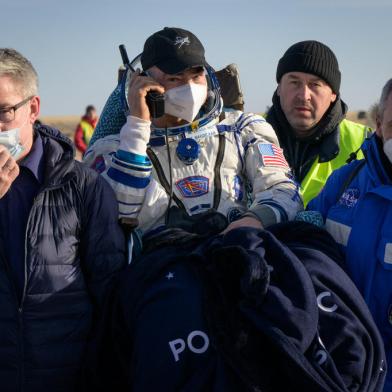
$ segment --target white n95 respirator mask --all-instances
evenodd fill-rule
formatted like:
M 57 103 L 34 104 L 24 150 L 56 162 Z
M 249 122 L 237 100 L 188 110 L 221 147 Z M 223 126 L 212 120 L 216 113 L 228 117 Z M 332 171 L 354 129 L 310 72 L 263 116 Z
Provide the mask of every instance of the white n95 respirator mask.
M 383 150 L 385 154 L 391 163 L 392 163 L 392 138 L 384 142 L 383 146 Z
M 16 160 L 18 159 L 25 149 L 23 145 L 20 142 L 20 128 L 16 128 L 9 130 L 0 132 L 0 145 L 2 145 L 7 148 L 13 158 Z
M 207 85 L 190 83 L 165 91 L 165 113 L 185 120 L 189 122 L 193 121 L 199 112 L 206 100 L 207 96 Z

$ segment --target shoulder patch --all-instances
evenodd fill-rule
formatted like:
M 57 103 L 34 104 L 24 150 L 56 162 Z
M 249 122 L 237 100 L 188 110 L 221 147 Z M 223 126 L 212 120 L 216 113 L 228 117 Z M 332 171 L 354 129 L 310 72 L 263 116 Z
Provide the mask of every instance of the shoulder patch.
M 176 185 L 179 191 L 181 192 L 182 196 L 186 198 L 199 197 L 209 192 L 209 178 L 202 176 L 192 176 L 176 181 Z
M 289 168 L 288 164 L 283 154 L 283 150 L 275 145 L 270 143 L 258 143 L 258 149 L 261 156 L 262 162 L 264 166 L 278 166 L 286 168 Z
M 105 161 L 102 155 L 96 157 L 94 161 L 91 166 L 91 168 L 95 171 L 99 173 L 102 173 L 105 169 L 106 168 Z
M 358 188 L 348 188 L 342 195 L 339 200 L 338 204 L 349 208 L 353 208 L 356 204 L 359 198 L 360 194 L 360 192 Z

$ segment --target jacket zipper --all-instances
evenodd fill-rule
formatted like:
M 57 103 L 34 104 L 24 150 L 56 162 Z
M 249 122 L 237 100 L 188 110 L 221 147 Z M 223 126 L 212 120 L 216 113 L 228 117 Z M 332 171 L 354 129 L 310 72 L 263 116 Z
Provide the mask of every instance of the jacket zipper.
M 35 204 L 39 194 L 33 199 L 32 207 L 29 213 L 28 220 L 26 225 L 24 246 L 25 250 L 24 259 L 24 284 L 21 298 L 19 303 L 17 295 L 15 284 L 13 284 L 17 302 L 18 304 L 19 328 L 20 333 L 19 334 L 20 356 L 20 388 L 21 392 L 23 392 L 24 388 L 25 369 L 24 362 L 24 346 L 23 331 L 24 327 L 23 318 L 23 306 L 27 290 L 28 279 L 27 268 L 27 252 L 28 230 L 30 225 L 32 213 L 35 208 Z
M 294 176 L 295 178 L 299 178 L 299 176 L 301 169 L 301 162 L 299 162 L 298 173 L 296 167 L 298 155 L 299 143 L 298 141 L 295 142 L 294 155 L 293 165 L 294 167 Z
M 27 237 L 28 231 L 30 224 L 32 212 L 35 207 L 35 204 L 37 197 L 34 197 L 32 207 L 29 214 L 25 233 L 25 241 L 24 245 L 25 249 L 24 268 L 24 275 L 25 279 L 24 280 L 24 284 L 23 288 L 22 295 L 19 305 L 19 312 L 22 313 L 23 311 L 23 305 L 27 289 L 27 282 L 28 278 L 27 273 Z
M 38 194 L 34 197 L 31 209 L 28 218 L 25 234 L 25 244 L 24 242 L 25 252 L 24 264 L 25 274 L 24 285 L 20 302 L 18 300 L 17 291 L 14 283 L 12 278 L 14 290 L 15 295 L 18 306 L 19 322 L 20 332 L 19 336 L 20 344 L 20 353 L 21 357 L 20 374 L 21 374 L 20 381 L 20 391 L 23 392 L 24 390 L 24 379 L 25 375 L 24 358 L 24 350 L 23 333 L 22 333 L 24 325 L 23 322 L 23 306 L 26 295 L 28 282 L 29 278 L 27 271 L 27 246 L 28 236 L 27 236 L 33 210 L 36 209 L 36 202 L 39 197 L 45 192 L 49 190 L 60 188 L 63 184 L 59 184 L 54 186 L 49 186 L 43 189 L 39 190 Z M 7 264 L 7 268 L 9 271 L 9 267 Z
M 19 350 L 20 358 L 20 362 L 18 366 L 19 372 L 19 376 L 18 378 L 20 387 L 20 391 L 23 391 L 24 367 L 23 361 L 24 357 L 23 340 L 22 336 L 23 320 L 23 311 L 21 305 L 21 301 L 20 303 L 18 298 L 16 286 L 11 272 L 9 263 L 2 252 L 0 252 L 0 258 L 4 264 L 10 285 L 12 286 L 12 290 L 14 295 L 15 302 L 17 306 L 17 312 L 19 331 L 18 336 Z
M 298 170 L 294 169 L 294 175 L 300 185 L 305 177 L 306 177 L 307 173 L 303 176 L 302 175 L 303 168 L 307 166 L 309 162 L 312 162 L 314 158 L 311 157 L 304 162 L 303 161 L 304 156 L 307 148 L 309 147 L 305 146 L 301 158 L 300 156 L 300 160 L 298 163 Z M 298 158 L 299 150 L 299 143 L 297 140 L 295 144 L 294 158 L 295 158 L 294 162 L 296 163 Z M 317 155 L 316 158 L 317 160 Z
M 24 260 L 24 284 L 21 298 L 18 304 L 19 323 L 19 327 L 20 333 L 19 332 L 20 348 L 20 357 L 21 355 L 20 371 L 21 375 L 20 380 L 21 392 L 23 392 L 24 388 L 25 369 L 24 364 L 24 346 L 23 331 L 24 327 L 23 320 L 23 306 L 26 294 L 27 288 L 27 283 L 28 278 L 27 273 L 27 238 L 28 231 L 30 224 L 32 212 L 35 207 L 35 203 L 37 198 L 37 196 L 33 199 L 33 203 L 28 218 L 25 234 L 25 241 L 24 245 L 25 249 Z

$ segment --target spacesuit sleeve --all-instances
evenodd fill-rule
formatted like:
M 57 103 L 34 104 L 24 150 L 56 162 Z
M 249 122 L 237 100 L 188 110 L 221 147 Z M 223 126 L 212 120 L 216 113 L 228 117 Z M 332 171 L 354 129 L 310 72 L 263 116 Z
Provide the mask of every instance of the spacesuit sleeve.
M 294 181 L 289 167 L 286 161 L 274 130 L 261 116 L 249 114 L 244 114 L 239 120 L 237 124 L 237 131 L 241 136 L 242 146 L 244 150 L 245 164 L 245 174 L 251 186 L 252 192 L 252 202 L 247 214 L 253 214 L 261 221 L 264 227 L 277 223 L 293 219 L 298 211 L 303 210 L 303 203 L 299 191 L 299 185 Z
M 155 225 L 162 219 L 168 203 L 168 197 L 164 189 L 151 176 L 152 164 L 146 153 L 147 145 L 150 135 L 150 122 L 128 115 L 127 121 L 123 126 L 119 135 L 106 137 L 97 141 L 87 152 L 83 161 L 96 171 L 100 172 L 109 183 L 115 192 L 119 207 L 119 218 L 138 218 L 139 226 L 143 231 Z

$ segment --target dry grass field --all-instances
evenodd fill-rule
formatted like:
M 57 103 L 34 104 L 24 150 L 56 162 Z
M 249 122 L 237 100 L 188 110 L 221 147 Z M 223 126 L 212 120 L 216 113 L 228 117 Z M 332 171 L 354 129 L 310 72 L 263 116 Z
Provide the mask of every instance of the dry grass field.
M 81 116 L 43 116 L 38 119 L 44 124 L 46 124 L 58 129 L 67 136 L 73 141 L 75 129 L 76 129 L 77 125 L 81 118 Z M 76 150 L 76 159 L 81 161 L 82 156 L 80 152 Z
M 75 130 L 77 125 L 80 120 L 81 116 L 43 116 L 39 118 L 41 122 L 56 128 L 60 130 L 72 140 L 73 140 Z M 365 112 L 348 112 L 347 117 L 349 120 L 357 122 L 368 125 L 374 129 L 374 124 L 369 113 Z M 81 159 L 81 155 L 78 151 L 75 156 L 79 160 Z
M 73 136 L 77 125 L 81 118 L 81 116 L 42 116 L 39 120 L 43 123 L 51 126 L 57 128 L 73 140 Z
M 65 134 L 72 140 L 73 140 L 74 131 L 80 119 L 80 116 L 44 116 L 39 119 L 44 123 L 54 127 L 60 130 Z M 348 119 L 353 121 L 362 123 L 374 127 L 374 125 L 371 119 L 369 114 L 366 112 L 348 112 L 347 117 Z M 362 117 L 364 113 L 366 117 Z
M 375 129 L 376 124 L 375 123 L 372 117 L 372 114 L 368 112 L 362 111 L 360 112 L 348 112 L 346 118 L 349 120 L 363 124 L 367 125 L 372 128 Z

